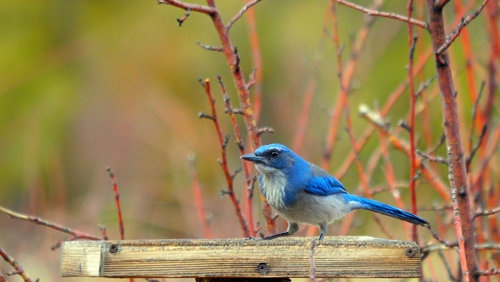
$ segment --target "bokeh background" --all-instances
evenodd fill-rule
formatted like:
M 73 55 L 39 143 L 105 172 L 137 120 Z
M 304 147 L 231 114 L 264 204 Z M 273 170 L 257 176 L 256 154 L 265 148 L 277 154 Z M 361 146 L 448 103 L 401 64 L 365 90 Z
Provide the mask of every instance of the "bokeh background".
M 0 1 L 0 154 L 0 205 L 25 213 L 36 215 L 99 236 L 98 224 L 106 226 L 111 238 L 119 239 L 118 223 L 111 181 L 105 167 L 110 166 L 117 177 L 127 238 L 203 238 L 194 202 L 187 156 L 194 153 L 213 238 L 242 237 L 233 208 L 228 198 L 219 196 L 221 189 L 225 189 L 225 180 L 218 164 L 219 149 L 213 125 L 207 119 L 197 119 L 198 111 L 209 113 L 209 105 L 198 78 L 210 78 L 214 83 L 214 94 L 225 133 L 231 136 L 228 155 L 231 170 L 241 167 L 229 120 L 224 114 L 216 75 L 221 75 L 236 106 L 238 101 L 225 58 L 221 53 L 203 50 L 195 42 L 218 46 L 219 42 L 211 21 L 204 15 L 193 13 L 180 28 L 175 21 L 184 15 L 183 10 L 149 1 L 52 1 Z M 339 91 L 333 42 L 323 32 L 323 22 L 327 1 L 266 0 L 256 6 L 257 25 L 263 61 L 263 105 L 259 125 L 272 127 L 277 133 L 263 135 L 263 143 L 277 142 L 292 146 L 306 88 L 323 44 L 325 49 L 320 67 L 304 145 L 300 153 L 308 161 L 319 163 L 333 106 Z M 354 133 L 358 138 L 369 124 L 357 115 L 357 107 L 364 102 L 373 108 L 384 103 L 390 92 L 406 79 L 408 59 L 407 25 L 393 20 L 377 18 L 359 59 L 350 97 Z M 16 258 L 32 277 L 47 281 L 59 281 L 59 250 L 51 251 L 50 247 L 68 236 L 46 228 L 0 215 L 0 246 Z M 460 44 L 451 48 L 461 114 L 465 125 L 469 129 L 472 104 L 465 87 L 465 62 Z M 340 36 L 344 60 L 349 58 L 353 37 L 364 21 L 364 14 L 344 7 L 338 7 Z M 480 16 L 469 28 L 479 77 L 485 77 L 489 48 L 484 19 Z M 231 30 L 231 37 L 241 56 L 241 66 L 247 76 L 253 69 L 246 19 L 242 18 Z M 358 212 L 348 234 L 386 237 L 365 212 Z M 351 147 L 343 120 L 331 163 L 332 174 L 342 164 Z M 398 182 L 409 183 L 409 161 L 401 152 L 389 148 Z M 409 96 L 407 91 L 387 116 L 393 127 L 409 113 Z M 441 203 L 435 192 L 425 181 L 420 181 L 417 190 L 420 206 L 430 206 Z M 440 101 L 437 97 L 429 105 L 434 141 L 438 141 L 442 133 Z M 217 1 L 226 22 L 240 9 L 244 1 Z M 356 167 L 352 166 L 342 181 L 352 192 L 360 185 Z M 398 239 L 406 239 L 401 222 L 383 217 L 383 221 Z M 370 186 L 386 186 L 382 161 L 370 180 Z M 361 160 L 365 165 L 378 144 L 378 138 L 372 138 L 360 154 Z M 383 9 L 405 14 L 406 3 L 388 0 Z M 429 62 L 416 84 L 434 75 L 433 63 Z M 262 223 L 259 192 L 254 198 L 255 218 Z M 375 195 L 377 199 L 394 205 L 394 198 L 387 192 Z M 416 50 L 429 46 L 429 38 L 425 33 Z M 243 187 L 241 173 L 236 179 L 236 189 L 239 196 Z M 421 123 L 417 120 L 418 146 L 422 145 Z M 423 211 L 419 215 L 432 221 L 436 213 Z M 401 188 L 403 198 L 409 206 L 408 188 Z M 10 272 L 9 266 L 1 261 L 0 272 Z M 330 236 L 337 233 L 339 224 L 330 226 Z M 421 230 L 423 241 L 430 240 L 429 233 Z M 443 166 L 441 177 L 448 183 L 446 170 Z M 494 114 L 497 124 L 499 114 L 496 108 Z M 287 225 L 278 219 L 280 229 Z M 453 20 L 453 9 L 449 10 L 449 18 Z M 86 279 L 65 279 L 65 281 L 82 281 Z M 21 281 L 19 277 L 9 277 L 14 281 Z

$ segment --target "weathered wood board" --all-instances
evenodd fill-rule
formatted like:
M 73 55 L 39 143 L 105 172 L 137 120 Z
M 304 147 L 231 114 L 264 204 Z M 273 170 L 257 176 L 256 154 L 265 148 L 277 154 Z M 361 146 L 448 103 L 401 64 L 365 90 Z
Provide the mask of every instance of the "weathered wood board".
M 272 240 L 219 239 L 200 239 L 196 240 L 182 239 L 151 240 L 97 241 L 68 241 L 63 243 L 61 254 L 61 275 L 65 277 L 231 277 L 261 278 L 266 277 L 309 277 L 311 273 L 311 243 L 314 238 L 291 237 Z M 316 278 L 341 277 L 389 277 L 394 278 L 419 277 L 421 268 L 420 250 L 414 242 L 387 240 L 368 237 L 327 237 L 314 248 L 313 258 Z

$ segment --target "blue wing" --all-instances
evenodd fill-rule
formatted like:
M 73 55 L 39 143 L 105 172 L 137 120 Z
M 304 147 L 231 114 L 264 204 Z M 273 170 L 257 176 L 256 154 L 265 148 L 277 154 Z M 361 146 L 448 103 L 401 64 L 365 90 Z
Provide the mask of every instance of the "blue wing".
M 312 176 L 309 182 L 304 191 L 311 194 L 322 196 L 326 196 L 334 194 L 343 193 L 347 193 L 345 188 L 340 181 L 339 181 L 334 177 L 329 174 L 324 170 L 314 164 L 310 164 L 312 172 Z

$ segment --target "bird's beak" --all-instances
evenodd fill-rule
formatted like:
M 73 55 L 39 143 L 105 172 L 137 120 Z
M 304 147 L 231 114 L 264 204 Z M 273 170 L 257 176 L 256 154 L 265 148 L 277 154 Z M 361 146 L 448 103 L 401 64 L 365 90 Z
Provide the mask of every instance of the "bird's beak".
M 265 163 L 266 158 L 264 157 L 258 156 L 253 153 L 249 154 L 246 154 L 242 156 L 241 155 L 241 159 L 248 161 L 250 161 L 256 163 Z

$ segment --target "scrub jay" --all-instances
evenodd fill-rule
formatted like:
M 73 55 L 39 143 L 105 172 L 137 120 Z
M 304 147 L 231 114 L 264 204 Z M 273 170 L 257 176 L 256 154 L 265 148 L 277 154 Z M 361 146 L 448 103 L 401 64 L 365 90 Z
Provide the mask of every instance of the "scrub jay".
M 261 173 L 259 177 L 262 192 L 269 204 L 283 217 L 289 222 L 287 231 L 263 238 L 270 239 L 294 234 L 298 229 L 298 223 L 305 223 L 319 226 L 321 234 L 318 240 L 322 240 L 328 229 L 328 224 L 343 217 L 350 212 L 357 209 L 363 209 L 379 213 L 403 220 L 418 225 L 429 226 L 428 222 L 412 214 L 402 210 L 373 200 L 356 196 L 348 193 L 344 186 L 335 178 L 321 168 L 304 160 L 284 145 L 278 144 L 270 144 L 259 147 L 254 153 L 243 155 L 241 159 L 253 162 L 257 170 Z

